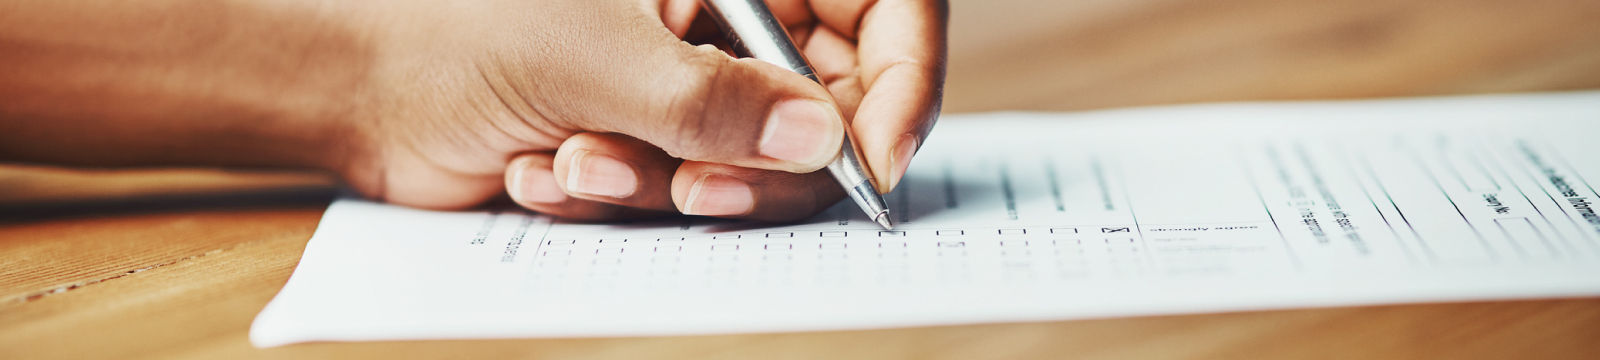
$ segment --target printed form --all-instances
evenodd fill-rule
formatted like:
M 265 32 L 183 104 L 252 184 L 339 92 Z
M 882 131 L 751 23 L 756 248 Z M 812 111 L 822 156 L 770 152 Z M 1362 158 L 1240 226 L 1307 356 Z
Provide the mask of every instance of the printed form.
M 636 336 L 855 329 L 1351 305 L 1600 295 L 1600 200 L 1589 180 L 1600 180 L 1600 92 L 1396 100 L 1198 105 L 1065 114 L 1009 113 L 945 116 L 901 183 L 888 197 L 898 228 L 885 232 L 846 201 L 802 223 L 777 225 L 688 217 L 624 224 L 581 224 L 511 209 L 476 212 L 432 212 L 343 198 L 331 204 L 289 282 L 253 323 L 250 340 L 259 347 L 299 342 L 468 338 Z

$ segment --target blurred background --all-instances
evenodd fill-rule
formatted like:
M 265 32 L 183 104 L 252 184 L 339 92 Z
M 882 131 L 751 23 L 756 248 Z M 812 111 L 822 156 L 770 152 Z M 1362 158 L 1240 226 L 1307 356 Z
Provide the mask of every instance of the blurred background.
M 1370 0 L 952 0 L 951 7 L 949 70 L 944 109 L 946 113 L 1009 110 L 1057 111 L 1196 102 L 1414 96 L 1600 88 L 1600 0 L 1428 0 L 1424 1 Z M 332 192 L 333 180 L 323 174 L 201 169 L 68 169 L 0 164 L 0 219 L 51 210 L 74 213 L 87 207 L 130 206 L 188 193 L 253 193 L 255 197 Z M 122 199 L 107 203 L 96 199 Z
M 1169 103 L 1225 101 L 1410 96 L 1600 88 L 1600 0 L 1319 0 L 1315 1 L 1233 0 L 952 0 L 950 55 L 945 112 L 963 112 L 1014 109 L 1041 110 L 1076 110 Z

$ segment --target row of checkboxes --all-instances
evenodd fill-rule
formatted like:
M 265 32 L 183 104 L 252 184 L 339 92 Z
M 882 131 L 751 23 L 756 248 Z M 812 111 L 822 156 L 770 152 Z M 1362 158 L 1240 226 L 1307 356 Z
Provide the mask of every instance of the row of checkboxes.
M 977 231 L 961 230 L 935 230 L 935 236 L 961 236 L 978 233 Z M 1003 235 L 1024 235 L 1029 233 L 1029 229 L 999 229 L 993 230 L 994 234 Z M 847 237 L 851 236 L 851 231 L 819 231 L 817 237 Z M 876 231 L 876 237 L 903 237 L 907 235 L 906 231 L 894 230 Z M 796 238 L 796 232 L 773 232 L 760 235 L 764 238 Z M 1044 230 L 1050 234 L 1076 234 L 1080 231 L 1076 228 L 1051 228 Z M 712 235 L 711 239 L 720 240 L 740 239 L 749 234 Z M 578 240 L 574 239 L 548 240 L 548 245 L 567 245 L 576 244 Z M 640 241 L 640 239 L 600 239 L 598 243 L 624 243 L 632 241 Z M 660 238 L 652 240 L 656 242 L 683 241 L 689 238 Z M 1106 228 L 1107 232 L 1127 232 L 1127 228 Z

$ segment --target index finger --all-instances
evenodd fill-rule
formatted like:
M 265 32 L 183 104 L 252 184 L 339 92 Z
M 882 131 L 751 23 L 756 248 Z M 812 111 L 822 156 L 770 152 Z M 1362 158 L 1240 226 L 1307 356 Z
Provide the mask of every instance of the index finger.
M 858 40 L 857 48 L 862 86 L 865 92 L 852 123 L 852 130 L 881 191 L 889 191 L 899 182 L 913 155 L 935 123 L 940 109 L 946 64 L 946 41 L 948 14 L 948 4 L 941 0 L 881 0 L 876 2 L 852 0 L 813 0 L 812 5 L 822 23 L 846 36 L 854 35 Z

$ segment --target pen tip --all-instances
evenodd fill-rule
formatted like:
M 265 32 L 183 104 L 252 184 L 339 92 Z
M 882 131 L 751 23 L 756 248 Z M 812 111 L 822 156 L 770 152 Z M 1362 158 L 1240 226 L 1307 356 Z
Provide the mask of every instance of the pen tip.
M 881 225 L 884 229 L 889 230 L 893 230 L 893 224 L 888 210 L 884 210 L 884 211 L 878 214 L 874 217 L 874 221 Z

